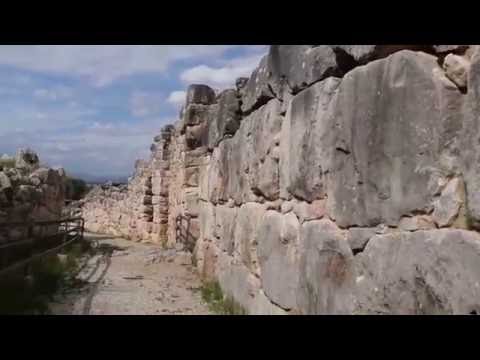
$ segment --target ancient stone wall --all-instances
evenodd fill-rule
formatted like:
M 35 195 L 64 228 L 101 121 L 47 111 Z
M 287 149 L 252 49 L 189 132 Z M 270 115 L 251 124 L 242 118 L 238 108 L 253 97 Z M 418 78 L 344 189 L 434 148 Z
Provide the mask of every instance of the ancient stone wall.
M 141 241 L 167 244 L 168 207 L 169 175 L 170 152 L 169 147 L 173 126 L 166 126 L 159 135 L 154 138 L 154 142 L 151 147 L 151 157 L 149 161 L 138 160 L 135 165 L 135 172 L 126 185 L 118 184 L 107 184 L 93 188 L 80 203 L 81 213 L 85 220 L 85 226 L 87 230 L 97 233 L 103 233 L 127 238 L 134 241 Z
M 30 149 L 19 149 L 14 159 L 5 154 L 0 160 L 0 223 L 23 223 L 31 221 L 55 221 L 61 218 L 65 200 L 67 178 L 64 170 L 41 167 L 38 155 Z M 27 227 L 0 227 L 0 244 L 24 239 L 27 235 Z
M 217 279 L 226 294 L 231 296 L 250 313 L 273 314 L 317 314 L 386 313 L 395 314 L 478 313 L 480 309 L 480 236 L 477 231 L 480 223 L 479 139 L 480 107 L 480 47 L 457 45 L 414 46 L 402 45 L 332 45 L 298 46 L 273 46 L 249 79 L 239 78 L 235 88 L 217 94 L 204 85 L 190 85 L 181 118 L 170 131 L 167 156 L 149 168 L 152 172 L 163 164 L 170 169 L 157 177 L 165 182 L 163 215 L 168 214 L 167 245 L 173 246 L 178 240 L 178 215 L 187 215 L 188 236 L 195 245 L 193 252 L 199 271 L 206 279 Z M 159 228 L 149 234 L 159 234 Z

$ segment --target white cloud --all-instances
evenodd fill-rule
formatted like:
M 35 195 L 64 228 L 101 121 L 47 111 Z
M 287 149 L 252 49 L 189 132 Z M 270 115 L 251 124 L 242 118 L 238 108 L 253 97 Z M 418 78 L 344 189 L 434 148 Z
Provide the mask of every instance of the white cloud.
M 219 56 L 227 50 L 237 47 L 228 45 L 87 45 L 4 45 L 0 47 L 0 65 L 7 65 L 26 70 L 47 73 L 84 78 L 93 86 L 102 87 L 110 84 L 119 78 L 135 74 L 154 72 L 164 72 L 171 62 L 184 59 L 197 59 L 210 58 Z
M 57 86 L 50 89 L 42 88 L 34 90 L 33 94 L 35 98 L 40 99 L 38 100 L 53 101 L 62 100 L 71 98 L 73 95 L 73 89 L 65 86 Z
M 0 133 L 0 153 L 14 153 L 10 149 L 17 149 L 27 145 L 37 151 L 42 162 L 63 167 L 69 172 L 77 172 L 104 176 L 129 174 L 133 171 L 135 159 L 149 157 L 149 146 L 164 124 L 171 123 L 171 119 L 163 118 L 151 118 L 132 123 L 103 123 L 95 122 L 77 131 L 67 131 L 56 134 L 47 131 L 25 131 L 15 136 L 10 132 L 5 134 Z
M 88 125 L 88 129 L 112 129 L 116 126 L 114 124 L 110 123 L 100 123 L 96 121 L 89 126 Z
M 130 101 L 130 110 L 132 115 L 136 117 L 143 117 L 156 115 L 161 110 L 161 106 L 164 98 L 162 94 L 158 93 L 154 93 L 139 91 L 134 91 L 131 96 Z
M 188 82 L 206 82 L 215 87 L 231 86 L 237 76 L 248 76 L 258 62 L 262 47 L 215 46 L 7 46 L 0 46 L 0 95 L 7 99 L 1 102 L 0 115 L 0 152 L 14 153 L 19 147 L 30 146 L 39 152 L 42 162 L 64 166 L 69 171 L 108 175 L 131 173 L 135 159 L 148 156 L 150 144 L 164 123 L 172 123 L 171 119 L 160 117 L 162 106 L 166 107 L 165 114 L 172 114 L 172 107 L 185 103 L 185 93 L 176 78 L 177 72 L 189 66 L 199 65 L 201 71 L 190 69 L 183 73 L 182 80 Z M 85 89 L 84 81 L 93 86 L 106 86 L 121 78 L 140 74 L 165 72 L 171 64 L 178 60 L 189 60 L 175 64 L 172 72 L 165 79 L 169 86 L 176 86 L 177 91 L 162 93 L 164 88 L 161 79 L 156 86 L 151 76 L 131 79 L 105 89 Z M 235 60 L 225 60 L 237 53 Z M 246 54 L 243 58 L 237 54 Z
M 215 68 L 205 65 L 198 65 L 183 72 L 180 77 L 184 83 L 201 83 L 209 85 L 213 87 L 224 88 L 233 86 L 236 79 L 240 77 L 249 77 L 254 69 L 259 63 L 264 53 L 261 54 L 251 55 L 247 57 L 233 59 L 225 63 L 223 66 Z
M 49 107 L 37 106 L 34 104 L 23 103 L 19 104 L 7 104 L 3 105 L 0 113 L 2 120 L 0 120 L 0 135 L 7 134 L 14 129 L 24 129 L 27 131 L 40 131 L 44 130 L 53 131 L 84 125 L 87 121 L 89 122 L 91 117 L 97 114 L 97 110 L 94 108 L 81 107 L 73 108 L 58 106 L 53 108 Z
M 166 101 L 177 107 L 182 107 L 180 106 L 184 105 L 186 98 L 186 91 L 173 91 L 169 96 Z

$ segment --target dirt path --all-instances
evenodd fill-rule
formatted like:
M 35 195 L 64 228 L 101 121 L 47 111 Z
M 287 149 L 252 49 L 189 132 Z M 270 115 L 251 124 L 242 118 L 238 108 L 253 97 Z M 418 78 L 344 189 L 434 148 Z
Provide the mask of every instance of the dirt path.
M 182 261 L 182 257 L 176 256 L 175 250 L 163 250 L 156 246 L 132 242 L 122 239 L 86 234 L 86 238 L 99 240 L 97 254 L 85 260 L 77 277 L 82 286 L 77 289 L 70 289 L 67 294 L 59 295 L 57 299 L 50 307 L 53 314 L 104 315 L 157 315 L 161 314 L 202 315 L 210 313 L 206 305 L 202 303 L 199 289 L 200 282 L 191 265 L 186 265 L 189 261 Z

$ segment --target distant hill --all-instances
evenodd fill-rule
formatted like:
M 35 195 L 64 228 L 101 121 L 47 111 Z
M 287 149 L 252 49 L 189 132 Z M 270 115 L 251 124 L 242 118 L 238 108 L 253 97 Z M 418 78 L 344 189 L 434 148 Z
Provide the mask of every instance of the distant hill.
M 80 179 L 84 180 L 86 183 L 94 185 L 99 184 L 103 184 L 110 181 L 116 183 L 127 183 L 128 181 L 128 176 L 121 176 L 117 175 L 103 176 L 89 174 L 83 173 L 70 173 L 69 176 Z

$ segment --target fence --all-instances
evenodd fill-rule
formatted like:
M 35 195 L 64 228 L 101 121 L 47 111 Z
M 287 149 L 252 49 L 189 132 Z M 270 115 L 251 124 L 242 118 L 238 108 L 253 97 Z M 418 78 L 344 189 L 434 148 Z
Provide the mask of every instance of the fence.
M 22 238 L 5 243 L 0 244 L 0 276 L 23 267 L 28 271 L 30 263 L 45 256 L 59 252 L 60 250 L 76 241 L 82 240 L 84 235 L 84 219 L 80 218 L 70 218 L 57 221 L 32 222 L 28 223 L 0 223 L 0 231 L 19 234 Z

